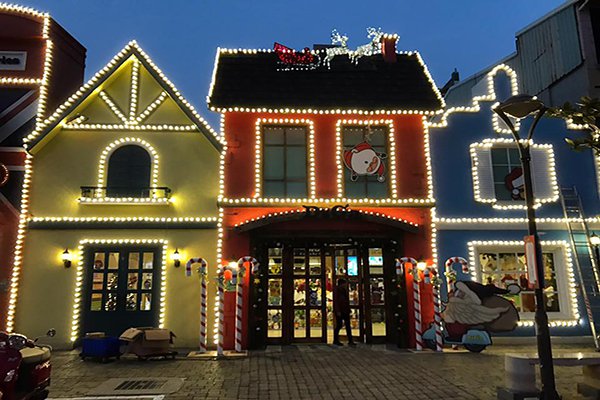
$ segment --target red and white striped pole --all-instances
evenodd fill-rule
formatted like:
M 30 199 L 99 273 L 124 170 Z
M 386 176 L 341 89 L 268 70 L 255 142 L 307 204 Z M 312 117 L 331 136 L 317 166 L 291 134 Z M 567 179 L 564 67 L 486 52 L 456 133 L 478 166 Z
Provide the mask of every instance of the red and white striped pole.
M 238 264 L 238 268 L 234 272 L 233 276 L 236 282 L 236 308 L 235 339 L 235 352 L 242 352 L 242 336 L 243 308 L 243 278 L 245 270 L 245 267 Z
M 441 313 L 441 302 L 439 294 L 440 280 L 436 270 L 432 269 L 432 273 L 433 277 L 431 281 L 432 285 L 432 289 L 434 304 L 434 314 L 435 332 L 436 352 L 443 352 L 442 322 Z
M 420 279 L 418 269 L 416 263 L 412 266 L 413 284 L 413 302 L 415 325 L 415 336 L 416 350 L 420 351 L 423 349 L 422 332 L 421 311 L 420 300 L 420 287 L 419 283 Z
M 217 352 L 217 356 L 223 356 L 224 352 L 223 351 L 224 325 L 224 267 L 220 266 L 218 274 L 218 329 Z
M 406 263 L 411 263 L 412 267 L 411 272 L 413 276 L 413 302 L 415 325 L 415 334 L 416 350 L 421 351 L 423 347 L 422 334 L 421 312 L 420 301 L 420 294 L 419 277 L 417 265 L 417 261 L 411 257 L 403 257 L 396 260 L 396 273 L 399 277 L 403 275 L 402 270 Z
M 207 262 L 202 258 L 191 258 L 186 264 L 186 276 L 191 276 L 192 264 L 199 263 L 198 271 L 201 281 L 201 293 L 200 316 L 200 324 L 199 353 L 205 353 L 207 350 L 207 285 L 206 281 L 207 275 Z
M 249 262 L 251 266 L 251 273 L 255 273 L 259 265 L 258 261 L 254 258 L 250 256 L 246 256 L 239 259 L 237 263 L 238 267 L 236 273 L 236 292 L 237 290 L 236 302 L 235 346 L 235 352 L 242 352 L 243 317 L 243 281 L 246 269 L 243 263 Z

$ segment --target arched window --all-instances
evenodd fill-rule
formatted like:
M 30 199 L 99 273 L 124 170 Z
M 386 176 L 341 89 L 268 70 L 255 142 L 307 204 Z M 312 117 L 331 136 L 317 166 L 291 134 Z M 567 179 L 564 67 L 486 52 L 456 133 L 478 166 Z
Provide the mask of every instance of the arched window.
M 106 182 L 107 187 L 106 192 L 108 197 L 149 197 L 149 188 L 151 185 L 151 176 L 152 162 L 150 154 L 143 147 L 136 145 L 126 145 L 116 149 L 111 155 L 108 161 L 107 177 Z

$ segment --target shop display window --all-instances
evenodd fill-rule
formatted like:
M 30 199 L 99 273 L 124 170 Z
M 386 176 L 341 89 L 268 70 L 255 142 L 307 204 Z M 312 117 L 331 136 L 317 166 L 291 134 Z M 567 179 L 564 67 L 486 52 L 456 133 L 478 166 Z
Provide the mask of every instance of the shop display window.
M 529 284 L 525 254 L 521 252 L 504 252 L 486 251 L 479 253 L 479 266 L 481 271 L 482 283 L 487 284 L 493 284 L 501 288 L 505 288 L 511 284 L 518 284 L 521 288 L 521 292 L 515 296 L 507 296 L 507 298 L 513 301 L 519 312 L 530 313 L 535 312 L 535 299 L 533 286 Z M 546 304 L 546 310 L 549 312 L 561 312 L 561 302 L 560 298 L 562 294 L 558 282 L 555 260 L 555 254 L 551 252 L 544 252 L 543 257 L 545 276 L 545 281 L 544 296 Z

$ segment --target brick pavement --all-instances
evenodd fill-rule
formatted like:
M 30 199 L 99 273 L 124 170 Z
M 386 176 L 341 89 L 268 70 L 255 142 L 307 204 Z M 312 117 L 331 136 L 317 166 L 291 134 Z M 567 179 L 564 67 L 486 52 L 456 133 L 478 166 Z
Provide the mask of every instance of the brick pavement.
M 79 359 L 76 352 L 54 352 L 53 357 L 53 373 L 50 397 L 54 398 L 82 396 L 108 378 L 124 377 L 178 377 L 186 379 L 182 388 L 176 393 L 166 397 L 173 400 L 194 399 L 376 399 L 494 399 L 496 387 L 503 383 L 503 353 L 517 351 L 536 351 L 533 347 L 517 347 L 495 346 L 479 354 L 459 352 L 415 354 L 382 346 L 360 345 L 356 348 L 336 348 L 324 345 L 302 345 L 282 347 L 273 346 L 264 351 L 251 352 L 248 358 L 224 360 L 184 359 L 139 362 L 131 357 L 104 364 Z M 580 368 L 558 367 L 556 372 L 559 390 L 565 399 L 581 399 L 576 393 L 576 382 L 581 380 Z M 555 351 L 592 351 L 589 347 L 563 346 Z

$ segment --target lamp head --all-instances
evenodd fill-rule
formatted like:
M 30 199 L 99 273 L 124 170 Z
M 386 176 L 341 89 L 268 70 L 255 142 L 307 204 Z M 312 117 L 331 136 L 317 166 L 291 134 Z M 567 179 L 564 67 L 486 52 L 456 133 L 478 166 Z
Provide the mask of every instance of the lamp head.
M 600 244 L 600 236 L 599 236 L 593 232 L 590 236 L 590 240 L 591 244 L 595 246 L 599 246 Z
M 539 111 L 545 108 L 544 104 L 540 100 L 533 96 L 525 94 L 519 94 L 510 97 L 501 103 L 497 105 L 494 109 L 495 112 L 505 114 L 515 118 L 523 118 L 537 111 Z

